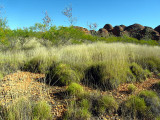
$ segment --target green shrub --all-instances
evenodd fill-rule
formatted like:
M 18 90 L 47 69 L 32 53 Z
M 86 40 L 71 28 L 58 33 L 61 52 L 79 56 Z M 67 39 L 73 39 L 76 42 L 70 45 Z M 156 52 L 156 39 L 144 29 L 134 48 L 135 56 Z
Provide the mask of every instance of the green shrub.
M 114 77 L 114 72 L 112 75 L 111 70 L 107 69 L 106 64 L 104 63 L 97 63 L 95 64 L 94 64 L 87 68 L 87 70 L 85 72 L 85 79 L 84 84 L 88 85 L 94 88 L 98 88 L 102 90 L 110 90 L 115 88 L 119 85 L 121 80 L 119 76 L 119 78 L 115 76 Z
M 129 83 L 136 82 L 136 76 L 130 71 L 132 70 L 128 70 L 127 73 L 127 78 L 126 82 Z
M 154 57 L 149 57 L 142 59 L 138 59 L 137 61 L 141 64 L 144 69 L 146 69 L 150 70 L 150 71 L 155 73 L 156 75 L 159 71 L 160 73 L 160 58 L 156 57 L 152 56 Z
M 71 95 L 79 97 L 84 93 L 83 87 L 79 84 L 75 83 L 72 83 L 68 86 L 67 91 L 67 92 Z
M 40 67 L 41 63 L 42 62 L 38 59 L 40 58 L 34 58 L 30 60 L 31 61 L 26 62 L 22 68 L 22 70 L 23 70 L 35 73 L 40 73 L 41 71 Z
M 159 116 L 154 119 L 156 120 L 160 120 L 160 116 Z
M 140 91 L 139 95 L 142 99 L 143 98 L 147 106 L 150 108 L 151 116 L 153 118 L 158 115 L 159 115 L 160 109 L 160 99 L 156 93 L 157 92 L 151 91 L 146 90 L 141 92 Z
M 4 76 L 2 75 L 4 74 L 0 73 L 0 82 L 2 80 Z
M 71 101 L 70 104 L 69 104 L 66 112 L 63 119 L 68 120 L 68 119 L 81 120 L 86 120 L 91 117 L 91 114 L 89 110 L 90 108 L 90 104 L 88 100 L 87 99 L 83 99 L 79 101 Z
M 160 73 L 158 73 L 157 76 L 160 80 Z
M 48 84 L 53 85 L 57 85 L 61 86 L 68 85 L 72 82 L 79 82 L 80 80 L 79 75 L 76 71 L 72 70 L 70 66 L 65 64 L 59 63 L 61 64 L 52 64 L 49 70 L 46 74 L 46 79 Z
M 51 110 L 51 106 L 45 101 L 39 101 L 38 103 L 33 106 L 33 119 L 42 120 L 51 120 L 52 119 Z
M 99 108 L 98 108 L 100 113 L 103 113 L 107 111 L 108 113 L 112 113 L 118 109 L 118 105 L 114 98 L 110 96 L 106 95 L 107 96 L 102 96 L 102 97 L 98 102 L 98 104 Z
M 128 87 L 128 92 L 131 93 L 135 92 L 136 88 L 136 86 L 132 84 L 129 84 Z
M 130 69 L 135 76 L 136 77 L 136 81 L 140 82 L 144 80 L 147 80 L 145 79 L 149 76 L 149 72 L 147 70 L 143 70 L 143 68 L 137 64 L 136 63 L 132 63 L 130 66 Z
M 27 71 L 35 73 L 44 73 L 48 70 L 51 63 L 51 61 L 47 60 L 47 58 L 44 59 L 42 56 L 38 56 L 36 57 L 35 57 L 25 63 L 21 68 L 21 70 Z
M 10 106 L 9 107 L 7 110 L 7 119 L 10 120 L 31 120 L 32 118 L 32 105 L 29 100 L 26 99 L 26 98 L 22 98 L 18 100 Z
M 132 96 L 123 104 L 125 105 L 121 108 L 123 109 L 122 111 L 124 116 L 131 116 L 129 117 L 134 118 L 136 117 L 140 119 L 145 117 L 147 115 L 148 107 L 147 107 L 145 102 L 144 99 L 136 96 Z

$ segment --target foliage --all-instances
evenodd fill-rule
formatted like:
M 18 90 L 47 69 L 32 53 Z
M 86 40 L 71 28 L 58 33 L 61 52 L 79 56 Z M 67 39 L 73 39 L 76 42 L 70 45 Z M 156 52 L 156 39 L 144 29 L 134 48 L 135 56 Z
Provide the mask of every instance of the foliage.
M 132 84 L 129 84 L 128 87 L 128 92 L 131 93 L 135 92 L 136 88 L 136 86 Z
M 107 96 L 102 96 L 102 97 L 98 102 L 98 106 L 99 108 L 98 109 L 100 113 L 103 113 L 107 111 L 108 113 L 112 113 L 118 109 L 118 104 L 113 97 L 106 95 Z
M 69 22 L 70 22 L 70 23 L 72 27 L 73 23 L 77 21 L 77 18 L 75 17 L 73 17 L 72 13 L 73 15 L 72 9 L 72 5 L 71 5 L 67 7 L 62 11 L 62 14 L 66 16 L 67 17 Z
M 32 118 L 32 106 L 30 102 L 30 101 L 25 98 L 22 98 L 20 99 L 15 103 L 11 105 L 8 109 L 7 114 L 7 119 L 10 120 L 23 120 L 21 119 L 26 120 L 31 120 Z
M 34 105 L 33 110 L 33 119 L 42 120 L 51 120 L 52 119 L 51 110 L 51 106 L 45 101 L 39 101 L 38 103 Z
M 76 83 L 72 83 L 68 86 L 67 91 L 67 92 L 71 95 L 79 97 L 83 95 L 82 94 L 84 93 L 83 87 L 80 85 Z
M 79 79 L 79 75 L 75 72 L 77 71 L 72 70 L 70 66 L 65 64 L 59 63 L 61 64 L 52 64 L 50 68 L 49 67 L 49 71 L 46 73 L 46 77 L 47 83 L 49 83 L 51 85 L 60 85 L 58 86 L 68 85 L 72 82 L 77 82 L 81 81 Z
M 130 69 L 132 72 L 136 77 L 136 81 L 142 82 L 141 81 L 146 79 L 149 75 L 148 71 L 144 70 L 143 69 L 142 67 L 135 63 L 133 63 L 130 65 Z
M 81 99 L 83 100 L 76 102 L 78 101 L 71 101 L 65 114 L 64 117 L 65 120 L 71 119 L 86 120 L 91 117 L 91 113 L 89 112 L 90 106 L 90 104 L 88 100 L 86 99 Z
M 142 118 L 146 116 L 147 114 L 148 108 L 143 98 L 141 98 L 136 96 L 132 96 L 125 102 L 123 110 L 124 108 L 124 111 L 123 111 L 125 115 L 126 116 L 130 115 L 130 117 L 135 118 L 135 117 Z

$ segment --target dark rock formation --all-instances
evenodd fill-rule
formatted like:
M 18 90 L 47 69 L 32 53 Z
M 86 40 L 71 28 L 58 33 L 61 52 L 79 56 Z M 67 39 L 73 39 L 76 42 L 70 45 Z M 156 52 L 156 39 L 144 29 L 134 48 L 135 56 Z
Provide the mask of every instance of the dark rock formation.
M 102 37 L 105 37 L 109 35 L 108 31 L 106 29 L 102 28 L 98 30 L 98 35 Z
M 126 30 L 130 36 L 136 38 L 140 40 L 141 38 L 141 32 L 145 27 L 139 24 L 135 24 L 131 25 L 125 28 L 125 32 Z
M 158 32 L 159 32 L 160 35 L 160 25 L 158 26 L 154 29 L 154 30 Z
M 132 25 L 131 25 L 125 28 L 126 31 L 131 32 L 129 31 L 134 31 L 139 30 L 137 31 L 142 30 L 145 28 L 145 27 L 139 24 L 134 24 Z
M 107 30 L 109 32 L 110 32 L 114 29 L 113 28 L 111 24 L 106 24 L 103 28 Z
M 117 36 L 121 36 L 122 31 L 123 33 L 123 28 L 120 26 L 115 26 L 112 31 L 113 35 Z
M 127 27 L 125 25 L 120 25 L 123 29 L 123 30 Z
M 153 29 L 154 28 L 148 27 L 146 26 L 141 32 L 141 39 L 149 39 L 156 40 L 160 40 L 160 36 L 158 32 Z

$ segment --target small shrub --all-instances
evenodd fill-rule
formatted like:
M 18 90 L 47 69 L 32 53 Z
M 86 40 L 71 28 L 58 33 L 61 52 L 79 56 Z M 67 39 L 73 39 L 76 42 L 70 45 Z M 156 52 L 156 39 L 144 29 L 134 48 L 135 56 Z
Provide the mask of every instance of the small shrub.
M 105 63 L 100 63 L 102 62 L 94 64 L 93 64 L 89 67 L 86 69 L 85 74 L 85 79 L 84 84 L 85 84 L 91 87 L 96 88 L 103 90 L 110 90 L 115 88 L 119 85 L 120 81 L 119 79 L 114 76 L 114 74 L 112 74 L 111 75 L 110 70 L 108 70 Z
M 129 83 L 136 82 L 136 78 L 134 74 L 133 76 L 133 74 L 130 69 L 128 72 L 127 70 L 127 78 L 126 82 Z
M 159 116 L 154 119 L 156 120 L 160 120 L 160 116 Z
M 38 103 L 34 105 L 33 110 L 33 119 L 42 120 L 51 120 L 52 119 L 51 110 L 51 106 L 45 101 L 39 101 Z
M 146 64 L 148 65 L 148 69 L 152 72 L 155 72 L 157 70 L 157 66 L 155 62 L 151 60 L 148 60 Z
M 160 73 L 158 73 L 157 76 L 160 80 Z
M 125 105 L 121 108 L 124 109 L 122 111 L 124 116 L 130 116 L 132 118 L 139 117 L 137 118 L 142 118 L 146 116 L 147 115 L 148 107 L 147 107 L 145 102 L 144 99 L 136 96 L 132 96 L 123 104 Z
M 149 72 L 145 70 L 143 70 L 143 68 L 137 64 L 136 63 L 132 63 L 130 66 L 130 69 L 135 76 L 136 77 L 136 81 L 141 82 L 141 81 L 146 79 L 149 75 Z
M 99 106 L 98 104 L 99 108 L 98 108 L 100 113 L 103 113 L 107 111 L 108 113 L 112 113 L 118 109 L 118 105 L 114 98 L 110 96 L 106 95 L 107 96 L 102 96 L 102 97 L 98 102 Z
M 60 63 L 60 64 L 55 65 L 55 64 L 52 65 L 46 75 L 47 83 L 51 85 L 57 85 L 61 86 L 68 85 L 72 82 L 77 82 L 81 81 L 79 79 L 79 75 L 76 71 L 72 70 L 70 66 L 65 64 Z
M 0 82 L 2 80 L 4 76 L 2 75 L 4 74 L 0 73 Z
M 132 84 L 129 84 L 128 87 L 128 92 L 131 93 L 135 92 L 136 88 L 136 86 Z
M 21 119 L 26 120 L 31 120 L 32 118 L 32 106 L 30 102 L 30 101 L 25 98 L 22 98 L 18 100 L 10 106 L 9 107 L 7 110 L 7 116 L 8 120 L 23 120 Z
M 142 99 L 143 98 L 147 106 L 150 108 L 151 116 L 153 118 L 158 115 L 159 115 L 160 109 L 160 100 L 157 94 L 155 93 L 157 92 L 151 91 L 146 90 L 141 92 L 140 91 L 139 95 Z
M 68 86 L 67 91 L 70 95 L 71 95 L 79 97 L 80 96 L 84 93 L 83 87 L 79 84 L 75 83 L 72 83 Z
M 146 69 L 150 70 L 150 71 L 155 73 L 156 75 L 159 71 L 160 73 L 160 58 L 156 57 L 148 57 L 146 58 L 142 60 L 143 59 L 138 60 L 138 61 L 142 66 L 145 70 Z
M 25 65 L 21 67 L 21 69 L 27 71 L 35 73 L 45 73 L 45 72 L 49 67 L 50 63 L 51 64 L 49 60 L 47 61 L 44 61 L 42 57 L 43 56 L 37 56 L 39 57 L 35 57 L 30 60 L 24 64 Z M 45 59 L 47 60 L 47 58 Z
M 64 117 L 65 120 L 71 119 L 78 120 L 86 120 L 91 117 L 91 114 L 89 110 L 90 108 L 90 104 L 88 100 L 86 99 L 82 99 L 82 100 L 78 102 L 76 101 L 71 101 L 65 114 Z

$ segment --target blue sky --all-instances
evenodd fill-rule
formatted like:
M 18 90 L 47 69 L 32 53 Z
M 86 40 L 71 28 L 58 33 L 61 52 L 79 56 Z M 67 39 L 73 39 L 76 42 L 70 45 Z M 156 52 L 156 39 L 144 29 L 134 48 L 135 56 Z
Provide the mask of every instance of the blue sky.
M 145 26 L 149 26 L 154 28 L 159 25 L 160 25 L 160 0 L 0 0 L 0 5 L 4 6 L 3 10 L 2 15 L 7 17 L 8 23 L 11 29 L 21 28 L 26 27 L 32 26 L 36 23 L 42 23 L 42 20 L 44 16 L 44 13 L 46 10 L 53 21 L 52 24 L 58 26 L 69 26 L 69 23 L 66 17 L 62 14 L 62 10 L 69 5 L 72 4 L 73 12 L 73 17 L 77 17 L 77 22 L 73 25 L 85 27 L 87 28 L 87 22 L 90 23 L 96 23 L 98 24 L 98 28 L 102 28 L 105 24 L 112 24 L 112 26 L 119 25 L 123 24 L 127 26 L 132 24 L 137 23 L 141 24 Z

